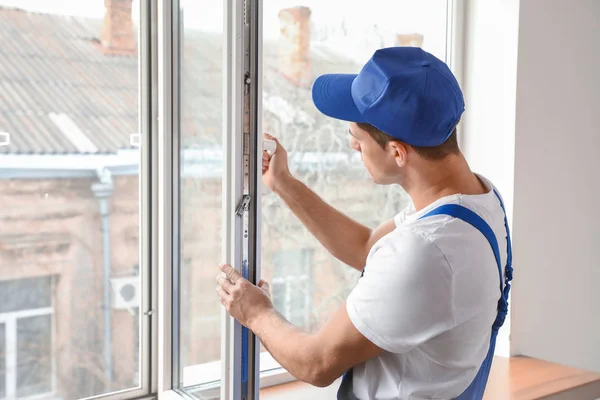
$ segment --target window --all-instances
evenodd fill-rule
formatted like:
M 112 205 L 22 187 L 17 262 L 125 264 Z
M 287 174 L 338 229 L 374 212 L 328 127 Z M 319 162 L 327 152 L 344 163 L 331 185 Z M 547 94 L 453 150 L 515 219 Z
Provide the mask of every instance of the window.
M 306 329 L 310 329 L 311 317 L 311 301 L 313 296 L 312 291 L 312 272 L 313 266 L 312 253 L 312 249 L 296 251 L 292 250 L 288 251 L 281 251 L 274 254 L 273 264 L 273 277 L 271 280 L 271 285 L 272 297 L 275 308 L 289 321 L 295 325 Z
M 148 223 L 142 212 L 148 197 L 141 188 L 146 175 L 144 145 L 147 141 L 146 95 L 148 88 L 139 86 L 142 78 L 141 62 L 147 63 L 144 44 L 147 10 L 146 0 L 0 0 L 0 34 L 2 38 L 0 80 L 0 231 L 0 399 L 43 397 L 73 399 L 95 396 L 132 397 L 148 393 L 149 359 L 148 298 L 148 264 L 141 245 Z
M 54 392 L 55 375 L 53 369 L 54 364 L 52 346 L 53 331 L 52 326 L 52 282 L 50 277 L 4 281 L 0 283 L 0 338 L 2 342 L 0 346 L 0 366 L 2 366 L 0 376 L 0 398 L 21 398 L 38 395 L 48 395 Z

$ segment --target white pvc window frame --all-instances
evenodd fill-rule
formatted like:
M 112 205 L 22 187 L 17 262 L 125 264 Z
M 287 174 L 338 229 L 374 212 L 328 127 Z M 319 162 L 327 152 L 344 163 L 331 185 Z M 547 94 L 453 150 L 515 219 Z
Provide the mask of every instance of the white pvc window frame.
M 176 273 L 174 266 L 178 258 L 177 249 L 178 215 L 180 164 L 178 115 L 179 117 L 179 57 L 178 50 L 181 25 L 178 24 L 178 0 L 145 0 L 154 5 L 156 13 L 157 56 L 152 71 L 157 78 L 151 82 L 158 90 L 157 102 L 152 104 L 157 107 L 158 119 L 152 138 L 152 153 L 148 157 L 157 167 L 150 193 L 153 199 L 150 215 L 156 219 L 151 223 L 152 241 L 151 251 L 154 281 L 152 310 L 158 311 L 153 323 L 152 347 L 159 350 L 153 353 L 153 377 L 157 378 L 152 387 L 159 399 L 192 399 L 193 397 L 178 387 L 179 375 L 176 350 L 177 322 L 173 317 L 174 293 Z M 242 131 L 243 127 L 244 47 L 245 32 L 243 26 L 244 0 L 224 0 L 224 45 L 223 68 L 226 73 L 224 77 L 223 160 L 223 261 L 239 268 L 242 257 L 241 222 L 233 216 L 242 196 L 243 136 L 230 134 Z M 185 382 L 191 386 L 218 389 L 222 400 L 240 400 L 240 325 L 223 310 L 221 317 L 222 348 L 220 361 L 194 366 L 197 380 Z M 447 0 L 446 61 L 461 84 L 463 78 L 462 70 L 463 28 L 465 0 Z M 254 390 L 254 398 L 258 400 L 260 388 L 295 381 L 294 377 L 286 371 L 267 353 L 259 353 L 261 346 L 255 345 L 255 351 Z M 260 211 L 258 207 L 256 214 L 256 230 L 258 237 L 255 248 L 257 281 L 260 276 Z M 258 100 L 255 108 L 257 131 L 261 132 L 262 85 L 260 77 L 257 81 Z M 254 49 L 257 59 L 256 76 L 262 77 L 262 47 L 259 39 Z M 220 370 L 220 383 L 210 386 L 215 379 L 214 370 Z M 255 34 L 262 39 L 262 27 L 259 21 Z M 262 154 L 262 141 L 258 141 L 255 154 Z M 260 189 L 252 200 L 261 205 Z M 258 0 L 255 4 L 262 17 L 262 2 Z

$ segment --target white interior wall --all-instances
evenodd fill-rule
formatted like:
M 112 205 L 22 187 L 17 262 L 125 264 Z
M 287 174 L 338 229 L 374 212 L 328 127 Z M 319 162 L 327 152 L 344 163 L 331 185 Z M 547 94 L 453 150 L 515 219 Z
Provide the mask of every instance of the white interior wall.
M 515 267 L 515 282 L 513 287 L 512 352 L 577 367 L 600 371 L 600 217 L 600 159 L 598 155 L 600 144 L 600 0 L 522 0 L 520 8 L 517 102 L 516 119 L 514 209 L 513 215 Z
M 600 257 L 596 249 L 600 244 L 599 170 L 600 126 L 596 119 L 600 112 L 600 0 L 467 0 L 463 88 L 468 108 L 463 119 L 461 145 L 473 169 L 492 179 L 505 198 L 513 235 L 515 278 L 513 282 L 510 323 L 503 328 L 497 347 L 497 355 L 524 355 L 600 372 Z

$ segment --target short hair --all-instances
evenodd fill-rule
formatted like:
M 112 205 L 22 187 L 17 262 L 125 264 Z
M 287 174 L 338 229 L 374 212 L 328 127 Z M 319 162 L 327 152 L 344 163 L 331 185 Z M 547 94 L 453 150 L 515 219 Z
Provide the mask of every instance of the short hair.
M 458 154 L 460 151 L 457 136 L 456 126 L 452 133 L 444 143 L 438 146 L 428 147 L 409 145 L 412 148 L 422 157 L 428 160 L 435 161 L 441 160 L 452 154 Z M 395 141 L 396 139 L 368 123 L 358 123 L 357 125 L 362 129 L 368 132 L 371 137 L 383 148 L 385 149 L 386 145 L 391 141 Z

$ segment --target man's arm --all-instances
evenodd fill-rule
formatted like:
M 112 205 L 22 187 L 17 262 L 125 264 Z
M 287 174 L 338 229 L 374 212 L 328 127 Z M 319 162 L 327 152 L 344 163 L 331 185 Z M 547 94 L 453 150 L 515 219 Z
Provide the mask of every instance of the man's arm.
M 325 387 L 330 385 L 352 367 L 380 355 L 383 351 L 363 336 L 355 327 L 350 320 L 344 303 L 320 331 L 314 334 L 310 334 L 292 325 L 274 310 L 262 314 L 250 324 L 249 328 L 257 335 L 263 344 L 276 361 L 292 375 L 300 380 L 319 387 Z
M 220 300 L 230 315 L 255 333 L 273 357 L 288 371 L 298 379 L 319 387 L 327 386 L 355 365 L 377 356 L 384 351 L 368 340 L 355 328 L 348 315 L 345 304 L 337 310 L 333 316 L 318 333 L 310 334 L 292 325 L 275 310 L 271 301 L 268 284 L 262 280 L 257 287 L 245 279 L 231 265 L 223 265 L 219 267 L 223 274 L 217 276 L 217 292 Z
M 368 253 L 375 242 L 395 228 L 394 220 L 387 221 L 373 230 L 355 221 L 334 208 L 327 203 L 300 181 L 294 178 L 289 171 L 286 150 L 277 142 L 277 149 L 272 158 L 265 153 L 263 157 L 263 179 L 266 185 L 281 198 L 295 215 L 332 255 L 341 261 L 359 270 L 363 270 Z M 271 136 L 265 135 L 270 139 L 277 140 Z
M 387 221 L 374 230 L 367 227 L 355 221 L 329 205 L 300 181 L 290 176 L 280 184 L 276 192 L 301 222 L 334 257 L 358 270 L 362 270 L 366 262 L 367 255 L 375 242 L 395 228 L 394 220 Z

